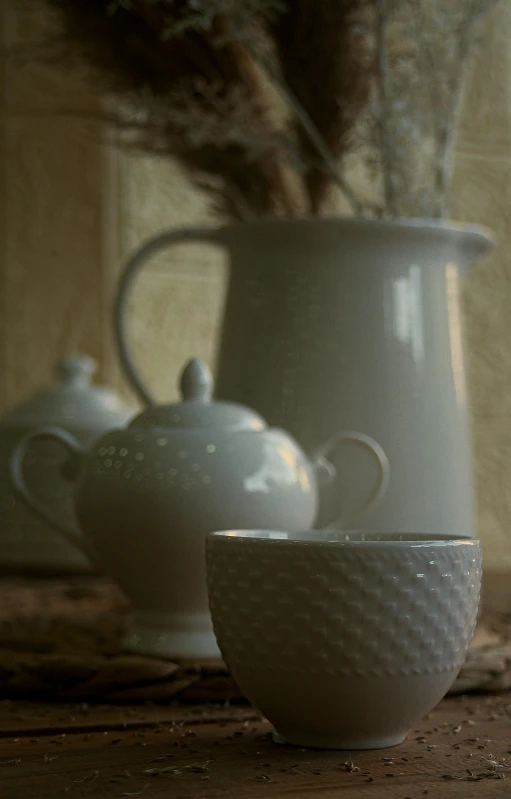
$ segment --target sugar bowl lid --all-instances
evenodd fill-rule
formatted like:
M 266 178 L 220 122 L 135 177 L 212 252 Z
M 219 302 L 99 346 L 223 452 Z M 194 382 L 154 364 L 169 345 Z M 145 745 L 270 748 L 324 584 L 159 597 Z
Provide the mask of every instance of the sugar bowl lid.
M 132 421 L 129 427 L 157 427 L 182 431 L 200 428 L 215 429 L 233 432 L 242 431 L 261 432 L 267 428 L 264 419 L 255 412 L 245 406 L 233 403 L 212 400 L 213 388 L 213 379 L 210 371 L 204 362 L 198 359 L 192 359 L 185 366 L 180 375 L 180 391 L 183 401 L 171 404 L 151 406 Z
M 61 359 L 56 366 L 56 380 L 52 385 L 35 393 L 19 405 L 6 411 L 0 419 L 1 426 L 29 426 L 54 424 L 73 430 L 82 430 L 99 434 L 113 427 L 124 425 L 134 414 L 134 409 L 127 406 L 116 393 L 107 387 L 90 383 L 98 363 L 91 357 L 84 354 L 72 354 Z

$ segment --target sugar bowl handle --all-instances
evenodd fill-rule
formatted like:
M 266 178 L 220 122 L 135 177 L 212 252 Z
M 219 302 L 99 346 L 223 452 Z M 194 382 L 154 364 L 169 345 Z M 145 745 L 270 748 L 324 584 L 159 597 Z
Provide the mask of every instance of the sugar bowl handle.
M 84 455 L 83 449 L 79 441 L 70 433 L 58 427 L 48 426 L 41 426 L 26 434 L 19 440 L 12 453 L 9 466 L 11 481 L 16 492 L 25 503 L 40 519 L 62 535 L 68 542 L 87 556 L 93 563 L 97 563 L 97 556 L 83 539 L 77 527 L 66 523 L 45 506 L 33 493 L 26 483 L 23 472 L 24 460 L 32 443 L 38 440 L 53 440 L 58 442 L 67 450 L 69 458 L 62 468 L 66 478 L 72 481 L 77 477 Z
M 369 451 L 376 460 L 379 472 L 379 477 L 377 485 L 362 505 L 354 510 L 347 518 L 337 518 L 325 526 L 336 528 L 343 528 L 352 523 L 362 515 L 378 505 L 387 492 L 390 482 L 390 465 L 387 455 L 379 443 L 368 435 L 354 431 L 341 431 L 335 434 L 316 450 L 314 461 L 317 471 L 325 477 L 329 483 L 336 480 L 336 469 L 328 459 L 328 455 L 338 446 L 347 443 L 353 443 Z

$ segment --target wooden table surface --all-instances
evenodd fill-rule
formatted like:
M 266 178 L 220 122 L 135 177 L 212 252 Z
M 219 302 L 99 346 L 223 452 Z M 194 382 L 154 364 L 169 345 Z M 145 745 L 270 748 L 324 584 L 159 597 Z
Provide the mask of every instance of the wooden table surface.
M 392 749 L 364 752 L 338 752 L 301 749 L 271 742 L 271 725 L 252 709 L 246 706 L 156 704 L 134 705 L 52 704 L 14 700 L 0 701 L 0 799 L 52 799 L 63 796 L 136 797 L 147 799 L 263 799 L 267 797 L 297 799 L 489 799 L 496 797 L 511 799 L 511 692 L 496 695 L 476 694 L 445 699 L 426 719 L 416 726 L 405 743 Z M 508 575 L 499 583 L 492 579 L 491 589 L 499 589 L 502 607 L 511 607 Z
M 250 708 L 198 707 L 46 705 L 26 702 L 3 702 L 0 706 L 0 798 L 5 799 L 48 799 L 63 796 L 125 797 L 138 796 L 149 799 L 257 799 L 267 797 L 294 797 L 298 799 L 427 799 L 511 797 L 511 695 L 479 696 L 447 699 L 412 731 L 406 743 L 392 749 L 366 752 L 338 752 L 301 749 L 272 743 L 269 724 Z

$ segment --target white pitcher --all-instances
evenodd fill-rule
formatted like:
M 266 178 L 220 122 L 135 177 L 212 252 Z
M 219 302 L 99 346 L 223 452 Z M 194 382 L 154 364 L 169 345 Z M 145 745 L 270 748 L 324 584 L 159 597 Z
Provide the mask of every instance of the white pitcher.
M 379 507 L 362 519 L 359 528 L 460 535 L 473 535 L 471 459 L 459 296 L 460 277 L 471 262 L 490 248 L 492 239 L 482 228 L 421 220 L 376 221 L 332 218 L 316 219 L 256 221 L 223 227 L 165 232 L 146 243 L 129 261 L 122 277 L 114 313 L 121 361 L 136 392 L 145 402 L 152 400 L 135 368 L 126 342 L 125 309 L 133 278 L 148 258 L 169 245 L 186 241 L 207 242 L 226 248 L 231 259 L 230 279 L 218 358 L 216 381 L 217 397 L 255 407 L 270 423 L 287 429 L 309 453 L 338 428 L 363 430 L 381 443 L 393 467 L 393 482 Z M 345 487 L 355 500 L 367 486 L 370 461 L 360 460 L 356 469 L 351 456 Z M 324 496 L 324 511 L 330 515 L 336 496 Z M 344 454 L 331 460 L 341 472 Z M 169 293 L 169 310 L 172 314 L 172 297 Z

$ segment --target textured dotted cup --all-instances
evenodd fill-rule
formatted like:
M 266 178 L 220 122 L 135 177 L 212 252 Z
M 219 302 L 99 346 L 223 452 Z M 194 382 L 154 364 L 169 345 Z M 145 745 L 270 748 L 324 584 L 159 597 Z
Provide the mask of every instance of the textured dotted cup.
M 376 749 L 400 744 L 406 737 L 410 728 L 440 701 L 454 681 L 465 659 L 477 618 L 481 578 L 481 548 L 478 540 L 440 535 L 361 533 L 313 530 L 301 533 L 238 530 L 213 533 L 207 540 L 208 589 L 214 629 L 222 655 L 243 693 L 275 725 L 275 739 L 302 746 L 338 749 Z

